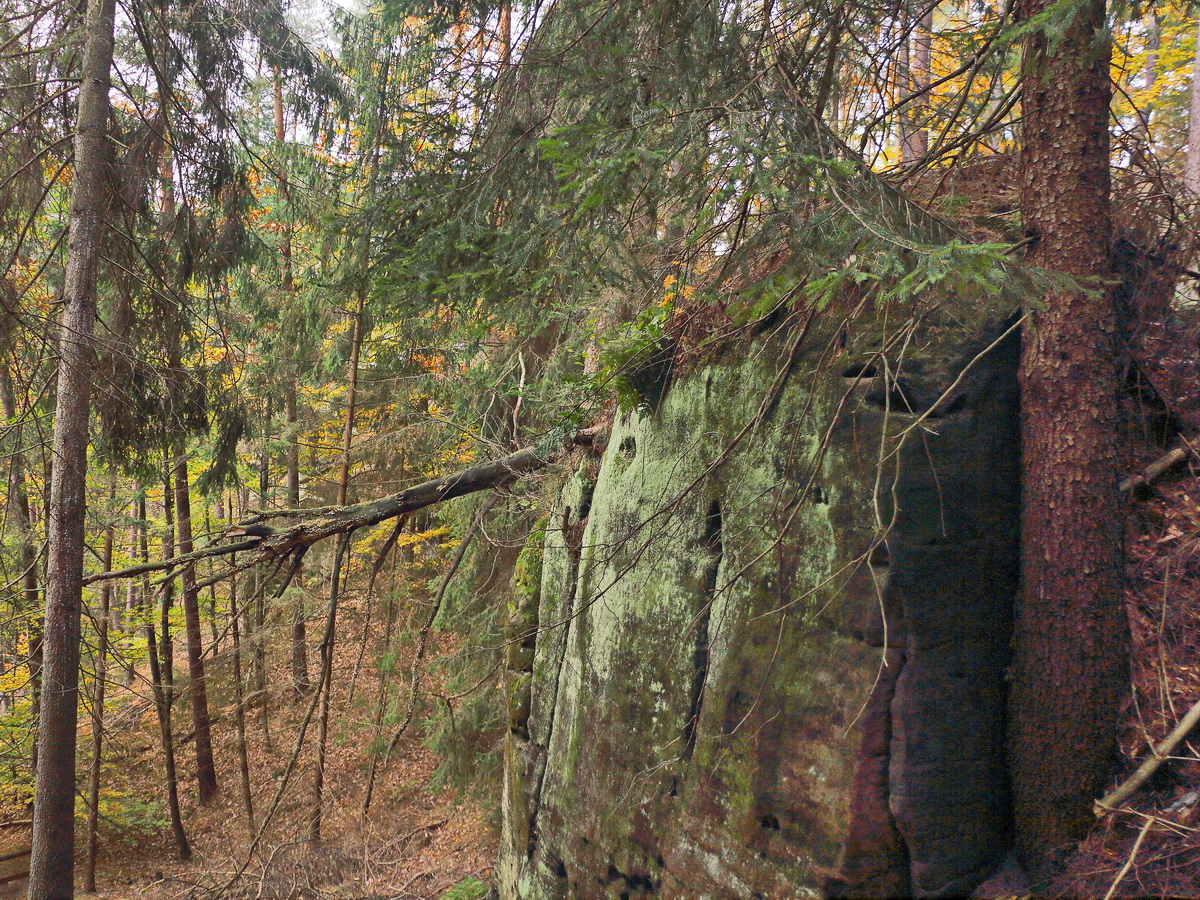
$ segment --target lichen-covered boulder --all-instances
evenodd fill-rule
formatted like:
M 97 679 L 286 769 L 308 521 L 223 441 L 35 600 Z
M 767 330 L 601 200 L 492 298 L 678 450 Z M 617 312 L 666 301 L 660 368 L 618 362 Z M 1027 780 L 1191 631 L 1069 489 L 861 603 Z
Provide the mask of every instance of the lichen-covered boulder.
M 828 332 L 782 325 L 673 380 L 653 410 L 621 415 L 600 463 L 584 459 L 565 485 L 545 531 L 539 588 L 513 602 L 513 641 L 530 652 L 511 654 L 500 887 L 504 898 L 963 895 L 988 876 L 1005 854 L 1008 819 L 1003 752 L 1003 679 L 1015 578 L 1018 451 L 1014 337 L 976 358 L 999 334 L 930 318 L 901 337 L 844 324 Z

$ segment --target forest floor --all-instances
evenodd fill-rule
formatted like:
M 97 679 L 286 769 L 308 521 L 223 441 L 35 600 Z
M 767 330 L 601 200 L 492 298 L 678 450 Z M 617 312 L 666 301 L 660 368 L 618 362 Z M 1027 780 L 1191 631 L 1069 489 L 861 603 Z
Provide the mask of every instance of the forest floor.
M 496 817 L 486 801 L 429 789 L 437 763 L 415 722 L 377 775 L 369 814 L 361 813 L 371 749 L 379 744 L 373 718 L 380 677 L 376 661 L 378 634 L 358 664 L 363 611 L 347 604 L 338 626 L 327 759 L 322 843 L 315 848 L 305 839 L 311 804 L 317 727 L 314 715 L 287 787 L 257 852 L 249 857 L 250 837 L 240 783 L 228 637 L 207 667 L 220 792 L 214 804 L 198 806 L 189 705 L 177 700 L 173 711 L 183 823 L 194 855 L 187 863 L 178 860 L 166 814 L 163 760 L 157 717 L 141 671 L 132 686 L 110 694 L 101 807 L 107 819 L 101 823 L 95 896 L 116 900 L 179 900 L 186 897 L 335 898 L 439 898 L 457 886 L 451 896 L 464 900 L 485 896 L 496 854 Z M 256 822 L 259 828 L 285 774 L 311 697 L 294 700 L 290 680 L 287 625 L 268 622 L 268 684 L 265 733 L 262 705 L 251 706 L 246 713 L 247 752 Z M 0 832 L 0 848 L 28 841 L 28 827 L 17 826 Z M 389 695 L 407 694 L 408 664 L 391 677 Z M 78 798 L 77 874 L 82 870 L 84 802 Z M 309 670 L 314 679 L 318 670 L 313 629 L 309 630 Z M 435 638 L 430 656 L 452 652 L 449 638 Z M 0 888 L 0 896 L 23 896 L 21 882 Z M 81 761 L 89 752 L 90 727 L 80 732 Z M 176 641 L 177 672 L 185 665 L 181 639 Z M 389 740 L 395 726 L 383 727 L 383 741 Z M 411 648 L 402 646 L 400 659 L 411 659 Z

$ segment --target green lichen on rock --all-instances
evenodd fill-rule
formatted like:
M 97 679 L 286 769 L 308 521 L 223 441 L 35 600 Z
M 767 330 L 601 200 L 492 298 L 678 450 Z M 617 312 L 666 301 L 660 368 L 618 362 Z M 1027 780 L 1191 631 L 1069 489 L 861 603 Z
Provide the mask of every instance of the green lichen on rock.
M 543 521 L 531 531 L 515 563 L 512 581 L 512 599 L 515 606 L 521 606 L 531 599 L 535 601 L 540 591 L 546 531 L 546 525 Z
M 896 475 L 920 459 L 932 430 L 898 448 L 892 439 L 917 418 L 892 404 L 896 380 L 851 372 L 852 359 L 872 359 L 874 335 L 804 334 L 782 329 L 735 348 L 673 383 L 654 410 L 627 411 L 615 423 L 593 487 L 583 469 L 571 476 L 546 527 L 527 740 L 514 738 L 507 777 L 523 781 L 522 790 L 508 793 L 501 863 L 500 894 L 511 898 L 632 897 L 819 896 L 846 842 L 860 737 L 854 726 L 880 674 L 885 597 L 877 552 L 882 526 L 901 519 L 914 535 L 930 515 L 922 481 Z M 963 350 L 963 334 L 939 327 L 916 333 L 901 394 L 938 397 Z M 953 425 L 954 439 L 970 449 L 973 424 Z M 920 495 L 911 512 L 897 501 Z

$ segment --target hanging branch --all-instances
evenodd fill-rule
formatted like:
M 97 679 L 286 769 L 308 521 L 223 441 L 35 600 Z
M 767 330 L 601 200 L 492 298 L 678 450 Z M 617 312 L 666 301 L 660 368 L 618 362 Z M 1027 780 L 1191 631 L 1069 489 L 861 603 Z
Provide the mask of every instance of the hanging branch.
M 97 573 L 83 579 L 85 585 L 163 570 L 169 579 L 184 565 L 202 559 L 247 551 L 256 551 L 242 566 L 257 564 L 314 544 L 324 539 L 374 525 L 435 504 L 473 493 L 505 486 L 522 477 L 547 467 L 573 446 L 591 446 L 606 425 L 579 430 L 569 441 L 555 449 L 526 448 L 500 459 L 426 482 L 377 500 L 320 511 L 308 518 L 282 528 L 275 528 L 262 521 L 240 524 L 225 534 L 245 539 L 231 543 L 215 545 L 167 560 L 137 565 L 107 573 Z M 260 514 L 260 519 L 296 517 L 296 509 Z

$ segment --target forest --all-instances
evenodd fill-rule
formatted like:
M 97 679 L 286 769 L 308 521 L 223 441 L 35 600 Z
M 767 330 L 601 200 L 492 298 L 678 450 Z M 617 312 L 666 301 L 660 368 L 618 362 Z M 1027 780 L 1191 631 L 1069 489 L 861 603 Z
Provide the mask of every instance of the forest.
M 0 0 L 0 897 L 375 898 L 1200 897 L 1200 325 L 1200 18 L 1182 0 L 96 0 Z

